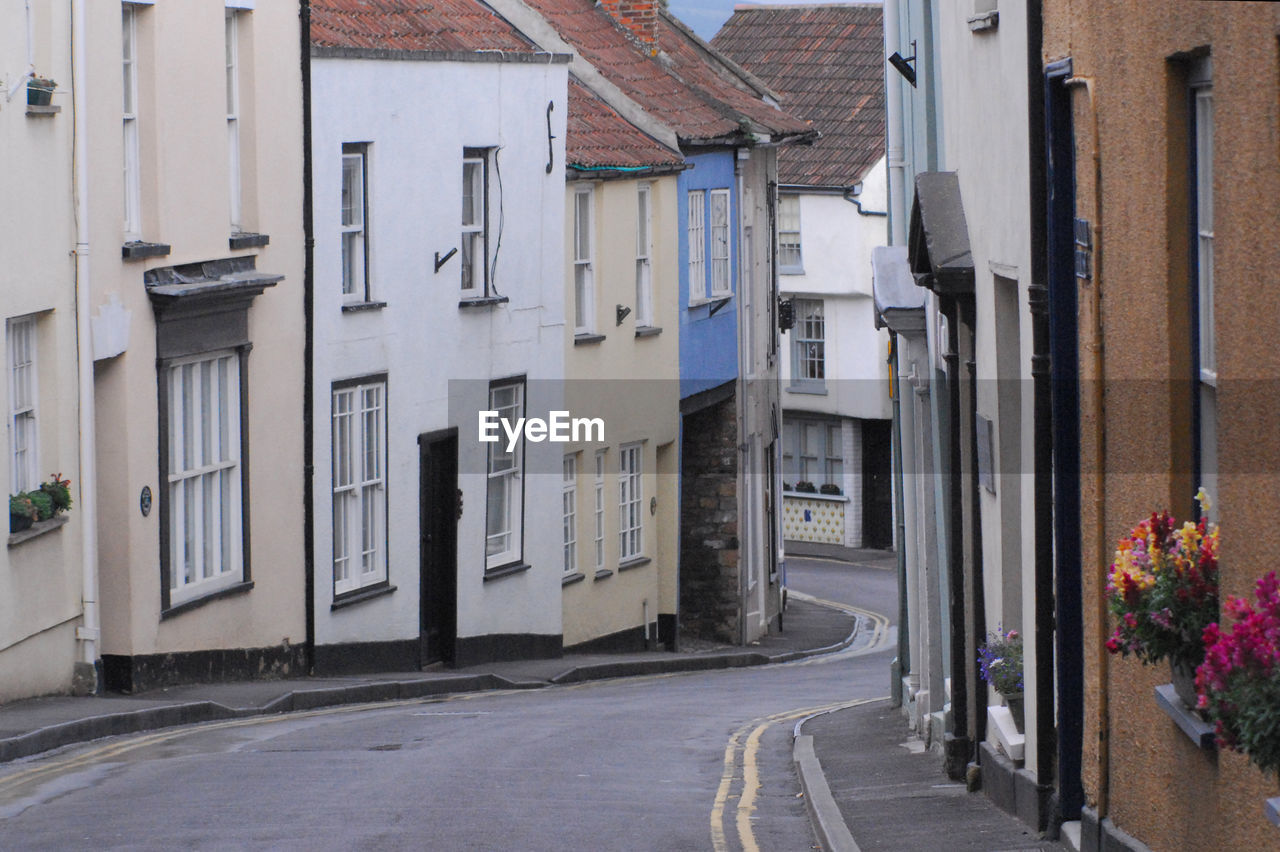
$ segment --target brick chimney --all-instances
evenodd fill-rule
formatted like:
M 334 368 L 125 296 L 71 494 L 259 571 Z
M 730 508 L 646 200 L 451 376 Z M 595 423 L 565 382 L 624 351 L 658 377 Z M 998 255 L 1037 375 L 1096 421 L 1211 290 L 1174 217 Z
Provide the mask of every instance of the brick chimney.
M 598 0 L 601 4 L 615 20 L 625 28 L 636 42 L 651 55 L 655 55 L 658 50 L 657 28 L 658 24 L 658 5 L 661 0 Z

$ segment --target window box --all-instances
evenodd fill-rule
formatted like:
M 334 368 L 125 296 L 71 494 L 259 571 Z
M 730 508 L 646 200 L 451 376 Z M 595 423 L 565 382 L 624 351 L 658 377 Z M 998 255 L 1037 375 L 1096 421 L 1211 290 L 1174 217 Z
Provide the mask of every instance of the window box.
M 69 515 L 61 514 L 47 520 L 31 522 L 28 517 L 29 525 L 17 531 L 12 525 L 13 516 L 11 514 L 11 532 L 8 538 L 7 546 L 11 548 L 31 539 L 36 538 L 64 526 L 69 520 Z
M 1280 828 L 1280 797 L 1267 799 L 1264 805 L 1264 810 L 1269 821 L 1274 825 Z
M 1203 749 L 1210 750 L 1215 749 L 1215 738 L 1214 727 L 1202 719 L 1198 713 L 1188 707 L 1177 694 L 1174 685 L 1170 683 L 1155 687 L 1155 695 L 1158 706 L 1193 742 Z
M 49 106 L 51 102 L 51 97 L 57 85 L 55 81 L 46 78 L 32 77 L 27 84 L 27 102 L 29 106 Z

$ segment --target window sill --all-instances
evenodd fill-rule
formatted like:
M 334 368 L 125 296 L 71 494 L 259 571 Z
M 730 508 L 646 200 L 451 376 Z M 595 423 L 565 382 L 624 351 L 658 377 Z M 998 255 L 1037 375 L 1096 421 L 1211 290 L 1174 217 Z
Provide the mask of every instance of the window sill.
M 599 581 L 613 576 L 614 572 L 609 569 L 599 569 L 595 571 L 594 580 Z
M 508 303 L 510 297 L 502 296 L 485 296 L 487 297 L 464 298 L 459 301 L 459 308 L 464 308 L 487 307 Z
M 805 275 L 805 270 L 801 267 L 782 267 L 780 266 L 778 270 L 780 275 Z
M 1177 695 L 1174 687 L 1171 683 L 1155 687 L 1156 701 L 1161 710 L 1196 744 L 1203 749 L 1213 750 L 1215 746 L 1214 726 L 1202 720 L 1200 716 L 1188 708 Z
M 491 581 L 522 573 L 528 571 L 531 567 L 528 563 L 517 562 L 508 565 L 486 570 L 483 577 L 483 582 L 487 583 Z
M 850 498 L 845 495 L 838 495 L 826 494 L 819 492 L 801 492 L 793 490 L 783 490 L 784 498 L 789 497 L 803 499 L 811 499 L 823 501 L 838 502 L 842 502 L 846 503 L 850 502 Z
M 791 384 L 785 389 L 788 393 L 825 396 L 829 394 L 824 384 Z
M 642 567 L 651 563 L 651 558 L 646 556 L 638 556 L 619 563 L 618 570 L 620 572 Z
M 61 110 L 61 106 L 57 105 L 28 105 L 26 109 L 26 115 L 30 117 L 46 117 L 58 114 Z
M 599 344 L 605 340 L 606 336 L 602 334 L 586 334 L 580 333 L 574 336 L 574 346 Z
M 126 261 L 140 260 L 155 257 L 163 257 L 169 255 L 171 249 L 171 245 L 137 240 L 126 242 L 122 247 L 122 259 Z
M 8 534 L 8 547 L 12 548 L 24 542 L 41 536 L 57 529 L 69 522 L 69 516 L 65 514 L 61 514 L 44 521 L 35 522 L 31 527 L 16 533 Z
M 585 580 L 585 575 L 579 571 L 565 575 L 562 579 L 562 587 L 571 585 Z
M 265 246 L 269 244 L 269 235 L 254 233 L 242 232 L 232 234 L 229 239 L 229 247 L 233 250 L 245 249 Z
M 202 607 L 207 604 L 226 598 L 237 596 L 247 593 L 253 589 L 254 581 L 246 581 L 210 593 L 206 595 L 162 610 L 160 617 L 161 622 L 171 618 Z
M 331 607 L 331 611 L 342 609 L 391 594 L 396 591 L 397 587 L 385 581 L 376 585 L 344 593 L 335 597 Z
M 385 301 L 357 301 L 345 303 L 341 306 L 342 313 L 356 313 L 380 310 L 388 305 Z
M 637 327 L 635 331 L 635 338 L 643 338 L 656 336 L 661 334 L 663 330 L 661 327 L 651 326 L 645 326 L 641 327 Z
M 978 32 L 991 31 L 997 29 L 999 21 L 999 12 L 996 10 L 991 10 L 974 16 L 968 17 L 967 22 L 969 27 L 972 32 Z

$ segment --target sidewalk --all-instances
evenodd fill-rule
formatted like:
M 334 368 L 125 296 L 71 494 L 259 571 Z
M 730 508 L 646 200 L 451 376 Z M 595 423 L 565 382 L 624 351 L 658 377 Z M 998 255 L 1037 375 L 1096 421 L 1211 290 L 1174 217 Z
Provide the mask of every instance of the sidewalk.
M 103 737 L 207 721 L 264 715 L 330 706 L 509 688 L 544 688 L 552 685 L 626 676 L 764 665 L 835 650 L 851 644 L 857 633 L 857 617 L 806 601 L 793 600 L 786 609 L 783 632 L 746 647 L 723 646 L 692 653 L 647 652 L 626 654 L 567 655 L 552 659 L 505 662 L 451 670 L 395 672 L 353 676 L 304 678 L 185 685 L 130 695 L 111 694 L 89 697 L 60 696 L 26 700 L 0 706 L 0 763 Z
M 833 712 L 804 722 L 797 745 L 797 760 L 803 781 L 807 762 L 803 755 L 810 742 L 817 763 L 809 762 L 809 771 L 825 778 L 831 800 L 823 813 L 820 780 L 805 784 L 815 825 L 827 852 L 898 850 L 905 852 L 989 852 L 1069 849 L 1061 843 L 1041 840 L 1028 826 L 997 808 L 983 793 L 967 793 L 964 784 L 951 782 L 943 773 L 941 756 L 907 747 L 908 732 L 903 714 L 884 700 Z

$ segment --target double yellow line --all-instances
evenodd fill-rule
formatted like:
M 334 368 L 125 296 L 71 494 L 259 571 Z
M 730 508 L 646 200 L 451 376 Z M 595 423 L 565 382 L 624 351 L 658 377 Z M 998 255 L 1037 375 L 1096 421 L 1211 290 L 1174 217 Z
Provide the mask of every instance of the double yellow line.
M 758 792 L 761 786 L 757 761 L 760 741 L 765 732 L 775 724 L 883 700 L 879 698 L 867 698 L 781 712 L 769 716 L 759 717 L 743 725 L 732 734 L 724 753 L 724 768 L 710 818 L 711 837 L 715 852 L 730 852 L 725 827 L 725 816 L 735 783 L 739 782 L 738 802 L 734 810 L 734 825 L 740 848 L 746 852 L 760 852 L 751 824 Z M 741 757 L 741 772 L 739 773 L 739 753 Z
M 883 614 L 844 603 L 829 600 L 793 591 L 788 593 L 797 599 L 822 605 L 861 616 L 870 622 L 872 626 L 872 637 L 868 645 L 860 649 L 858 653 L 867 653 L 883 647 L 887 643 L 890 619 Z M 812 660 L 823 660 L 821 656 Z

